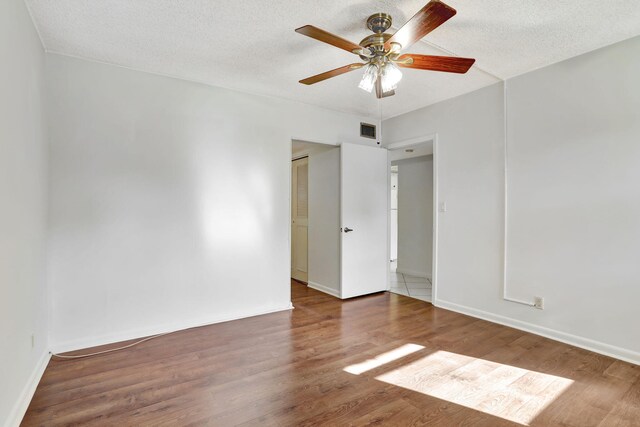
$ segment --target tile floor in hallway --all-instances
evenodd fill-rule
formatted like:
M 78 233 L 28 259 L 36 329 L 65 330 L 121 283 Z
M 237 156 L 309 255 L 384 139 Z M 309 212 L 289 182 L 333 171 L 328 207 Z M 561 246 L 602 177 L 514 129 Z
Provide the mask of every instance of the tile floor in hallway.
M 412 276 L 392 271 L 390 277 L 390 292 L 403 295 L 408 296 L 425 301 L 430 302 L 432 301 L 432 284 L 429 278 Z

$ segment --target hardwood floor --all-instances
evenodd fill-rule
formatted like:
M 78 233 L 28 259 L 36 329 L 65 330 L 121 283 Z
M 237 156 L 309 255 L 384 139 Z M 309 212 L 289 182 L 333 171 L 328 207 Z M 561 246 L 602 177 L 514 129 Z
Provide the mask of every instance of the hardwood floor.
M 387 292 L 344 302 L 292 281 L 293 310 L 187 330 L 161 337 L 120 352 L 70 361 L 52 360 L 40 383 L 22 425 L 169 426 L 173 425 L 260 426 L 369 425 L 498 426 L 517 425 L 556 426 L 640 426 L 640 367 L 537 336 L 437 308 L 427 303 Z

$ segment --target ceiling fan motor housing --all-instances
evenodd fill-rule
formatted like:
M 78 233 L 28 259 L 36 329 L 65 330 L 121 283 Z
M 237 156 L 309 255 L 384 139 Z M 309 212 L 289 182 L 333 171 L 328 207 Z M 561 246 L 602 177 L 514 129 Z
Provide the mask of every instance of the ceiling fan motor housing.
M 393 35 L 386 33 L 378 33 L 376 34 L 372 34 L 364 38 L 359 44 L 363 47 L 369 49 L 371 53 L 374 57 L 379 56 L 384 56 L 386 52 L 385 49 L 385 45 L 386 41 L 390 39 Z M 361 55 L 361 59 L 366 60 L 370 58 Z
M 391 15 L 384 13 L 377 13 L 370 16 L 367 20 L 367 27 L 375 33 L 364 38 L 359 44 L 363 47 L 368 49 L 374 57 L 380 57 L 385 55 L 385 44 L 393 35 L 384 32 L 389 29 L 392 23 L 392 19 Z M 361 59 L 365 60 L 369 59 L 369 57 L 361 55 Z

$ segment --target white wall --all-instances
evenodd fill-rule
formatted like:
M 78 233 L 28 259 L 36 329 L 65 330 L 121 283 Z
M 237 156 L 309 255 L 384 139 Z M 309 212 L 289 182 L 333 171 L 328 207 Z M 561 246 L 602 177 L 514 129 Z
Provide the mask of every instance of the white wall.
M 22 417 L 48 358 L 46 289 L 44 280 L 46 231 L 46 140 L 44 135 L 43 86 L 44 52 L 23 0 L 5 0 L 0 3 L 0 258 L 0 389 L 0 424 L 17 425 Z M 32 334 L 35 340 L 32 348 Z
M 52 345 L 55 350 L 70 349 L 222 320 L 288 308 L 290 303 L 289 272 L 289 218 L 291 138 L 334 143 L 349 142 L 376 144 L 359 137 L 359 122 L 372 119 L 352 116 L 275 98 L 261 97 L 55 55 L 47 55 L 51 142 L 50 267 L 48 274 L 52 293 Z
M 398 167 L 398 209 L 397 213 L 398 221 L 397 271 L 403 273 L 421 277 L 431 277 L 432 267 L 433 223 L 433 156 L 423 156 L 394 162 Z
M 504 210 L 503 150 L 504 145 L 503 92 L 501 84 L 385 121 L 383 125 L 385 144 L 437 132 L 438 189 L 440 201 L 447 201 L 447 213 L 440 214 L 437 284 L 437 304 L 530 330 L 640 363 L 640 329 L 636 328 L 637 304 L 640 299 L 640 264 L 636 261 L 640 248 L 640 128 L 640 37 L 630 40 L 514 78 L 508 84 L 509 173 L 508 282 L 511 295 L 519 298 L 546 297 L 544 311 L 502 301 Z
M 559 327 L 563 330 L 640 353 L 640 329 L 636 320 L 640 298 L 640 48 L 640 37 L 508 81 L 509 190 L 508 195 L 508 277 L 516 296 L 529 297 L 536 295 L 544 296 L 549 314 L 540 321 L 547 327 Z
M 308 243 L 309 269 L 308 282 L 310 286 L 336 296 L 340 296 L 340 161 L 340 150 L 337 146 L 327 150 L 311 152 L 309 156 L 309 235 Z

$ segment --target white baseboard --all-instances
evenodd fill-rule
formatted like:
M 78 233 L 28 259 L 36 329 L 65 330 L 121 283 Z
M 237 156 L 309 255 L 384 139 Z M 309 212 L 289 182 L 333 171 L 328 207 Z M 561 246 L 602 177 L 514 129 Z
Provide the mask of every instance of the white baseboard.
M 283 307 L 251 312 L 243 313 L 239 315 L 193 319 L 186 321 L 163 325 L 150 328 L 144 328 L 133 330 L 114 333 L 97 337 L 86 338 L 54 344 L 52 344 L 52 353 L 61 353 L 110 344 L 140 338 L 158 334 L 168 333 L 203 326 L 235 320 L 247 318 L 272 313 L 294 309 L 290 301 L 287 306 Z
M 314 282 L 309 281 L 308 283 L 308 287 L 333 296 L 339 298 L 341 298 L 340 292 L 334 289 Z
M 625 361 L 633 364 L 640 365 L 640 353 L 586 338 L 511 318 L 487 312 L 439 299 L 433 303 L 437 307 L 446 309 L 510 327 L 528 332 L 601 354 Z
M 39 383 L 43 375 L 51 357 L 51 354 L 46 350 L 42 355 L 34 369 L 30 377 L 8 417 L 5 423 L 5 427 L 18 427 L 22 421 Z
M 396 268 L 396 272 L 416 277 L 426 278 L 431 279 L 431 275 L 427 274 L 427 273 L 415 270 L 400 268 Z

